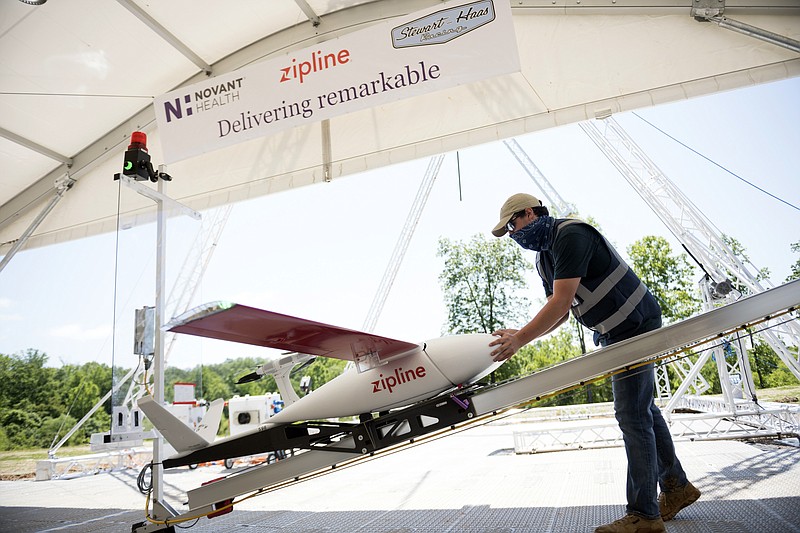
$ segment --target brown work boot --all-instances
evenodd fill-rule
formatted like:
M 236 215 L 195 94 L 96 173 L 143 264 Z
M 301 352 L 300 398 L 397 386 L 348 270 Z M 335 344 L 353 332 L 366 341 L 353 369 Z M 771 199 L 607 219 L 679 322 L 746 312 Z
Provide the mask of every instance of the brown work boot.
M 661 518 L 651 519 L 647 519 L 633 514 L 629 514 L 624 517 L 609 524 L 601 526 L 595 529 L 595 533 L 666 533 L 664 524 Z
M 685 486 L 669 492 L 662 492 L 659 496 L 659 508 L 662 520 L 667 521 L 672 520 L 679 511 L 695 502 L 700 497 L 701 492 L 688 481 Z

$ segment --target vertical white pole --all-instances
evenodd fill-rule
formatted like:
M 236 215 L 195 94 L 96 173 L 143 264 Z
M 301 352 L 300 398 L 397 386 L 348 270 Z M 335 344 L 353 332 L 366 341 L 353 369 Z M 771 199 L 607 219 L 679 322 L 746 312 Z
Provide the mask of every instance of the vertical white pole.
M 156 278 L 155 334 L 155 347 L 153 371 L 154 379 L 154 399 L 158 404 L 162 404 L 164 400 L 164 355 L 165 341 L 162 326 L 164 322 L 165 290 L 166 228 L 166 216 L 163 199 L 157 202 L 157 245 Z M 162 464 L 163 440 L 159 433 L 158 437 L 154 440 L 152 477 L 154 501 L 161 503 L 163 499 L 163 468 Z M 165 195 L 165 180 L 158 179 L 158 190 L 162 199 Z

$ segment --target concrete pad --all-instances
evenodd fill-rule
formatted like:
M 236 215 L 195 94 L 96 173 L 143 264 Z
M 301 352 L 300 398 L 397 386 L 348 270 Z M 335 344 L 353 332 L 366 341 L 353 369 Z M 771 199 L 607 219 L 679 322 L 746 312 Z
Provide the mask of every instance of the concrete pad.
M 626 462 L 623 448 L 594 449 L 525 455 L 513 454 L 513 433 L 517 425 L 492 423 L 381 457 L 244 501 L 231 513 L 214 519 L 200 518 L 191 531 L 223 532 L 244 531 L 284 533 L 337 532 L 540 532 L 564 533 L 587 532 L 624 514 Z M 668 533 L 743 533 L 747 532 L 800 533 L 800 448 L 732 441 L 676 442 L 679 456 L 692 482 L 703 492 L 702 498 L 666 524 Z M 0 482 L 0 531 L 31 532 L 63 531 L 68 532 L 130 531 L 132 523 L 144 521 L 145 496 L 136 489 L 137 471 L 124 471 L 68 480 Z M 181 468 L 165 473 L 165 492 L 170 505 L 184 511 L 185 491 L 229 472 L 219 465 L 191 470 Z

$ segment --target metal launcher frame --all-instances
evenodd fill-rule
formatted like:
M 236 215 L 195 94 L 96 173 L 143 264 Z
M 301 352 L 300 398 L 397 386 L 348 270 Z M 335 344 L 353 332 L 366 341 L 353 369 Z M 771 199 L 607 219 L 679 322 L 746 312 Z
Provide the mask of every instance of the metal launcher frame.
M 479 386 L 442 395 L 406 408 L 376 416 L 362 416 L 361 421 L 350 423 L 310 422 L 280 426 L 256 434 L 230 451 L 232 457 L 254 452 L 292 448 L 301 450 L 284 460 L 239 472 L 187 492 L 188 510 L 179 514 L 171 514 L 169 504 L 154 501 L 152 514 L 145 521 L 133 525 L 132 531 L 137 533 L 171 530 L 174 525 L 201 517 L 213 517 L 230 511 L 238 501 L 277 489 L 414 443 L 420 443 L 492 418 L 509 408 L 657 360 L 663 359 L 722 338 L 726 334 L 747 327 L 769 328 L 774 326 L 775 319 L 796 320 L 792 315 L 800 305 L 800 279 L 683 321 L 519 378 L 495 385 Z M 164 467 L 183 465 L 180 460 L 165 460 Z

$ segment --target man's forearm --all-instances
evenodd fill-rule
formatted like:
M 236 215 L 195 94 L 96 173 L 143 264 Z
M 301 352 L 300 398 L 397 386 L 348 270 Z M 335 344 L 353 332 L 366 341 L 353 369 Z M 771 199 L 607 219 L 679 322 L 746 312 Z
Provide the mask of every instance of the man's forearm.
M 518 331 L 515 335 L 520 341 L 522 346 L 552 331 L 562 324 L 566 320 L 569 310 L 568 304 L 565 309 L 563 304 L 551 299 L 542 308 L 531 321 Z
M 546 335 L 557 329 L 559 327 L 568 319 L 569 315 L 569 311 L 565 313 L 561 319 L 547 331 L 541 335 Z
M 497 347 L 491 353 L 493 360 L 500 361 L 508 359 L 523 346 L 558 327 L 566 318 L 576 293 L 580 278 L 570 278 L 568 279 L 559 279 L 554 282 L 554 290 L 547 302 L 539 311 L 534 318 L 519 330 L 507 329 L 499 329 L 492 334 L 498 338 L 488 345 Z

